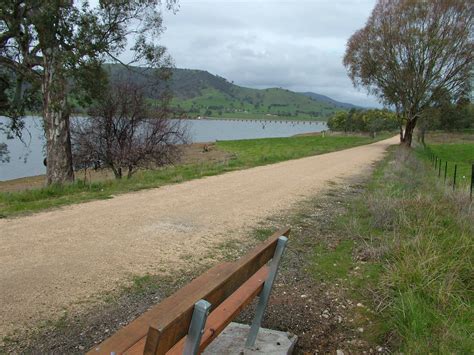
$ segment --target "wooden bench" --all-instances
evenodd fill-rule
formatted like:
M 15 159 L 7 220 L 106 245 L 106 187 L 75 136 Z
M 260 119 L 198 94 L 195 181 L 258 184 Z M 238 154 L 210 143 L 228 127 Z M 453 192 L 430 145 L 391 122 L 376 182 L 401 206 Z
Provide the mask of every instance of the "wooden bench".
M 90 350 L 88 354 L 196 354 L 201 353 L 248 304 L 259 294 L 259 300 L 255 317 L 251 326 L 246 346 L 250 348 L 254 345 L 280 261 L 290 230 L 288 228 L 279 231 L 237 261 L 223 263 L 212 268 L 111 336 L 103 342 Z

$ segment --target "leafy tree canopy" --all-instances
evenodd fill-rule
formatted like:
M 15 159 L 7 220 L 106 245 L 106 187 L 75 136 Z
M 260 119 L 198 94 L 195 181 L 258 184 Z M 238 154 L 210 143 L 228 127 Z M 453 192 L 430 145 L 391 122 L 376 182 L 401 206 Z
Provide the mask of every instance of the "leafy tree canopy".
M 423 110 L 431 106 L 440 94 L 447 91 L 453 101 L 470 92 L 470 82 L 474 55 L 473 51 L 474 47 L 473 41 L 474 3 L 468 0 L 379 0 L 365 26 L 352 35 L 348 42 L 344 61 L 354 85 L 363 87 L 376 96 L 384 103 L 396 108 L 405 123 L 405 133 L 401 135 L 401 140 L 409 146 L 411 143 L 413 130 Z

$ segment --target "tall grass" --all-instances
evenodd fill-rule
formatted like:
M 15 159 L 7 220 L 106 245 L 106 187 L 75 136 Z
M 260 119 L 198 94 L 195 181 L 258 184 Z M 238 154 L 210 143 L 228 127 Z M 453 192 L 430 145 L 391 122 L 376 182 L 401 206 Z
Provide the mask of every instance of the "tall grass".
M 427 163 L 418 159 L 413 152 L 399 148 L 394 156 L 378 169 L 367 193 L 354 210 L 357 228 L 351 227 L 352 233 L 357 230 L 359 235 L 370 241 L 370 247 L 382 250 L 378 259 L 370 262 L 383 265 L 384 270 L 379 276 L 378 286 L 379 308 L 384 310 L 380 315 L 395 339 L 393 346 L 406 353 L 474 353 L 474 212 L 468 196 L 452 192 L 436 179 Z

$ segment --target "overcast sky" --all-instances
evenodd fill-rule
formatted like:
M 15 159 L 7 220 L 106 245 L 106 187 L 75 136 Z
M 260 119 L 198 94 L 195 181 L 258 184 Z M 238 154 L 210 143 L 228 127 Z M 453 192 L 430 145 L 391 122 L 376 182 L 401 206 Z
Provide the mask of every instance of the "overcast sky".
M 221 76 L 239 85 L 256 88 L 280 87 L 296 91 L 310 91 L 329 96 L 337 100 L 365 106 L 379 106 L 375 98 L 367 96 L 365 91 L 353 88 L 342 62 L 347 40 L 358 29 L 364 25 L 375 4 L 375 0 L 195 0 L 179 0 L 180 7 L 178 13 L 164 12 L 164 22 L 166 29 L 159 42 L 167 47 L 178 68 L 202 69 Z M 122 58 L 129 57 L 126 52 Z M 94 4 L 98 0 L 90 0 Z

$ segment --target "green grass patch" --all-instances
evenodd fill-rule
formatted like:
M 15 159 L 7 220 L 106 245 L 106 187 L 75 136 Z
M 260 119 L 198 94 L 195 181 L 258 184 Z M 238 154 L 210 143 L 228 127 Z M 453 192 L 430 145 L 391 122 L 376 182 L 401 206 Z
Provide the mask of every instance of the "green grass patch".
M 254 237 L 257 240 L 262 242 L 268 239 L 274 232 L 274 230 L 270 228 L 258 228 L 253 231 Z
M 352 252 L 354 243 L 350 240 L 343 240 L 333 250 L 322 244 L 315 247 L 314 256 L 312 264 L 312 273 L 317 277 L 327 281 L 327 280 L 336 281 L 340 279 L 347 278 L 352 267 L 353 269 Z
M 249 167 L 274 163 L 282 161 L 331 152 L 331 151 L 345 149 L 359 145 L 374 142 L 373 138 L 351 136 L 345 137 L 329 136 L 331 137 L 311 136 L 301 136 L 303 137 L 274 138 L 247 140 L 221 141 L 217 142 L 217 146 L 223 150 L 236 154 L 236 159 L 230 162 L 232 165 L 245 166 Z M 383 139 L 388 137 L 388 135 L 383 135 L 377 139 Z
M 474 143 L 449 143 L 445 144 L 431 144 L 424 148 L 418 148 L 417 151 L 422 157 L 429 160 L 432 153 L 441 160 L 441 171 L 440 175 L 444 180 L 445 166 L 446 162 L 448 163 L 447 170 L 448 183 L 451 183 L 454 175 L 454 166 L 457 165 L 457 179 L 456 183 L 462 185 L 467 185 L 471 182 L 472 168 L 472 164 L 474 164 Z M 439 176 L 439 165 L 436 171 Z
M 159 290 L 159 283 L 157 283 L 155 279 L 152 275 L 148 274 L 140 276 L 134 276 L 132 280 L 132 285 L 130 288 L 131 291 L 136 294 L 143 294 L 150 291 L 150 289 L 154 289 Z
M 180 165 L 154 170 L 139 171 L 130 179 L 115 180 L 90 183 L 79 180 L 72 184 L 64 186 L 51 186 L 39 189 L 34 189 L 17 192 L 6 192 L 0 193 L 0 218 L 29 212 L 33 212 L 55 207 L 98 199 L 106 199 L 118 194 L 145 189 L 158 187 L 168 184 L 176 183 L 235 170 L 253 167 L 338 150 L 374 142 L 376 140 L 366 137 L 333 137 L 307 136 L 305 137 L 298 137 L 263 139 L 231 141 L 220 141 L 216 143 L 217 147 L 233 154 L 234 158 L 226 162 Z M 381 136 L 376 139 L 382 139 L 387 137 Z

